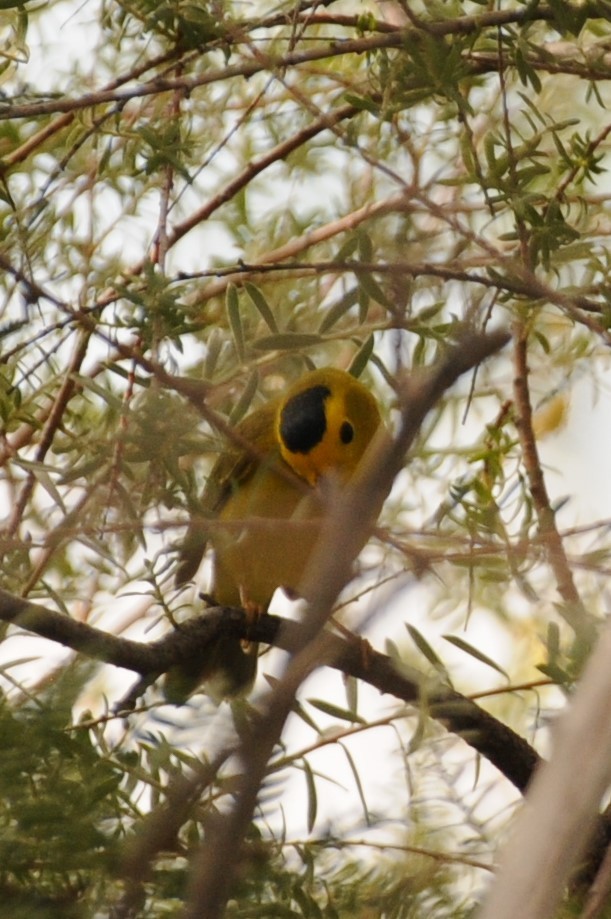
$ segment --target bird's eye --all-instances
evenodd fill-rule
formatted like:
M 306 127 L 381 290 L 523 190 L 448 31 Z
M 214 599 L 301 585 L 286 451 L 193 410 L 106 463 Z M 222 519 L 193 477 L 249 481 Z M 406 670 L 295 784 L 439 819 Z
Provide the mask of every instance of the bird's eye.
M 345 420 L 340 427 L 340 439 L 342 443 L 346 445 L 352 442 L 354 435 L 354 429 L 351 423 Z

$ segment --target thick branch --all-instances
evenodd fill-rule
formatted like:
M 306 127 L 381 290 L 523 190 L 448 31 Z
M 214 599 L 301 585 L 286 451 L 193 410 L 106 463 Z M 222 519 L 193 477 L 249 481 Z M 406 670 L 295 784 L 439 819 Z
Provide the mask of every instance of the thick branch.
M 61 644 L 76 651 L 81 652 L 94 659 L 146 675 L 164 671 L 164 658 L 154 644 L 147 644 L 115 636 L 23 598 L 11 594 L 0 589 L 0 620 L 14 625 L 39 636 Z
M 304 625 L 268 615 L 261 616 L 255 624 L 250 624 L 242 609 L 210 608 L 156 642 L 146 643 L 120 638 L 29 601 L 0 590 L 0 620 L 8 622 L 100 661 L 134 671 L 146 678 L 152 678 L 192 658 L 201 659 L 210 643 L 223 633 L 266 643 L 287 650 L 298 646 L 303 639 Z M 326 633 L 327 655 L 319 663 L 337 669 L 403 701 L 417 704 L 424 698 L 431 716 L 443 722 L 449 731 L 465 735 L 465 741 L 491 762 L 521 791 L 525 790 L 539 758 L 529 744 L 466 697 L 444 686 L 431 690 L 422 688 L 430 682 L 415 670 L 399 672 L 389 657 L 372 649 L 364 656 L 360 640 L 350 641 L 336 634 Z

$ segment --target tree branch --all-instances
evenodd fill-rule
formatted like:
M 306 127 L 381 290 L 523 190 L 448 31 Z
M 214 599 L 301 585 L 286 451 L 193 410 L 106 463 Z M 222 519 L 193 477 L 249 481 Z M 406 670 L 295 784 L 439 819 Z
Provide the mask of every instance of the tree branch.
M 237 77 L 248 78 L 266 69 L 283 69 L 339 56 L 370 53 L 383 49 L 402 48 L 408 37 L 413 39 L 424 32 L 438 37 L 475 34 L 489 28 L 528 21 L 554 21 L 554 10 L 539 4 L 536 8 L 529 6 L 522 10 L 496 11 L 453 19 L 427 22 L 423 28 L 398 29 L 392 32 L 337 42 L 325 42 L 306 51 L 291 51 L 283 55 L 270 56 L 254 61 L 250 59 L 218 69 L 207 69 L 195 76 L 174 78 L 156 77 L 142 84 L 123 88 L 107 88 L 72 98 L 56 98 L 42 102 L 0 105 L 0 120 L 31 119 L 41 115 L 73 112 L 110 103 L 125 103 L 133 99 L 168 92 L 180 91 L 189 94 L 199 87 Z M 558 64 L 546 58 L 528 62 L 532 65 L 551 72 L 568 71 L 590 79 L 609 79 L 609 69 L 603 65 L 587 64 L 562 59 Z M 499 69 L 498 57 L 479 52 L 468 59 L 474 74 Z M 577 9 L 566 4 L 568 11 Z M 240 43 L 234 41 L 233 48 Z
M 218 607 L 207 609 L 157 641 L 146 643 L 118 637 L 0 589 L 0 619 L 102 662 L 137 672 L 148 682 L 177 665 L 202 658 L 210 644 L 223 634 L 265 643 L 288 651 L 303 642 L 304 625 L 264 614 L 253 625 L 243 610 Z M 327 655 L 319 663 L 341 671 L 407 703 L 425 702 L 432 717 L 444 723 L 449 731 L 465 735 L 466 742 L 491 762 L 521 791 L 525 790 L 538 759 L 537 754 L 529 744 L 467 697 L 445 686 L 430 688 L 430 678 L 402 665 L 400 673 L 389 656 L 369 648 L 364 656 L 361 642 L 355 635 L 352 641 L 330 632 L 326 634 Z

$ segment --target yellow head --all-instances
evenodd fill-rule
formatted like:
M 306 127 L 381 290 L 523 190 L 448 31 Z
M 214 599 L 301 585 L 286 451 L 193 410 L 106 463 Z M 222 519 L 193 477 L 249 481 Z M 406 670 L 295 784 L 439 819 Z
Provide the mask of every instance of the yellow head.
M 350 478 L 381 423 L 380 413 L 375 399 L 366 387 L 347 372 L 333 368 L 324 368 L 306 374 L 291 388 L 279 406 L 276 418 L 276 435 L 283 458 L 295 472 L 313 486 L 321 476 L 333 471 L 343 481 Z

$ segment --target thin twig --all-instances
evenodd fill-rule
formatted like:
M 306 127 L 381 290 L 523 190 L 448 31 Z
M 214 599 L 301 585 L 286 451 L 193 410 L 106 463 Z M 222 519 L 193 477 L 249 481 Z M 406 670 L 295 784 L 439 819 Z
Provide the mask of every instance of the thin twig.
M 564 602 L 559 611 L 574 630 L 576 635 L 584 640 L 589 648 L 595 637 L 595 628 L 592 618 L 587 612 L 578 593 L 559 532 L 557 528 L 542 469 L 534 432 L 528 380 L 528 335 L 524 323 L 518 322 L 515 328 L 514 351 L 514 396 L 517 415 L 516 424 L 522 450 L 522 457 L 539 526 L 539 533 L 555 578 L 557 589 Z
M 63 416 L 69 403 L 77 388 L 74 374 L 78 372 L 86 355 L 91 332 L 84 329 L 77 340 L 73 355 L 61 386 L 54 401 L 52 409 L 47 417 L 41 433 L 40 441 L 35 452 L 34 462 L 42 463 L 53 442 L 55 434 L 62 421 Z M 31 471 L 27 477 L 15 506 L 6 530 L 7 535 L 14 535 L 20 525 L 25 508 L 35 487 L 37 480 L 35 472 Z

